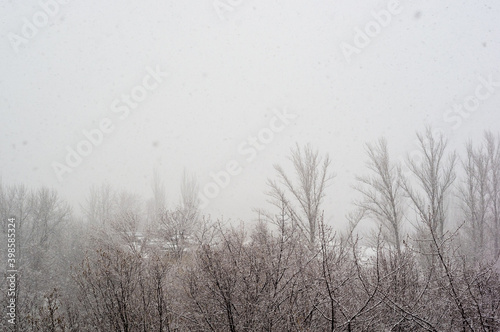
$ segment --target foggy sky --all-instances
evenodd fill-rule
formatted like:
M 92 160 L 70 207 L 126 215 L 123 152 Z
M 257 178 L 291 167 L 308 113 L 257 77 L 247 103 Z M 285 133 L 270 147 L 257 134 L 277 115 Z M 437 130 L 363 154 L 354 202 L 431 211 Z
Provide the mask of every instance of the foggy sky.
M 309 142 L 332 159 L 332 170 L 336 175 L 327 193 L 324 212 L 340 223 L 351 205 L 354 176 L 366 173 L 364 143 L 386 136 L 394 160 L 415 149 L 415 133 L 429 123 L 446 135 L 451 146 L 461 149 L 466 138 L 479 139 L 485 129 L 500 131 L 500 33 L 500 3 L 496 1 L 309 1 L 230 0 L 180 1 L 67 1 L 46 1 L 0 2 L 1 59 L 0 74 L 0 109 L 2 128 L 0 136 L 0 176 L 6 184 L 23 183 L 34 187 L 44 185 L 54 188 L 75 206 L 86 197 L 90 185 L 105 183 L 149 198 L 153 170 L 157 168 L 166 184 L 169 204 L 176 204 L 183 170 L 197 174 L 201 189 L 214 180 L 209 175 L 226 169 L 231 162 L 236 173 L 204 211 L 213 215 L 246 220 L 253 218 L 252 207 L 265 206 L 266 179 L 274 175 L 272 164 L 284 164 L 292 146 Z M 101 127 L 109 130 L 87 156 L 59 181 L 53 163 L 66 164 L 67 148 L 74 149 L 86 139 L 84 133 Z M 260 133 L 267 143 L 253 146 L 251 142 Z M 281 122 L 276 117 L 284 112 L 294 115 Z M 140 102 L 124 101 L 133 91 Z M 368 44 L 359 48 L 359 38 Z

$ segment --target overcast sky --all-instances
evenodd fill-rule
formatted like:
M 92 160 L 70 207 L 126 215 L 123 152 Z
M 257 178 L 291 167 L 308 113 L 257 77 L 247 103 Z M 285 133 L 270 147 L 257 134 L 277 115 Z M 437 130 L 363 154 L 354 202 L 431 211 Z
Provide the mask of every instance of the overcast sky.
M 415 149 L 415 132 L 430 124 L 444 133 L 451 145 L 459 148 L 467 138 L 477 139 L 485 129 L 500 131 L 500 1 L 339 1 L 335 0 L 297 1 L 248 0 L 160 1 L 25 1 L 20 2 L 1 0 L 0 5 L 1 56 L 0 77 L 0 174 L 4 183 L 53 187 L 72 204 L 84 200 L 90 185 L 104 183 L 149 197 L 153 169 L 158 169 L 167 186 L 167 198 L 171 204 L 177 202 L 183 169 L 198 176 L 201 189 L 220 191 L 209 203 L 204 212 L 235 219 L 251 219 L 252 208 L 265 205 L 266 178 L 274 176 L 272 164 L 286 164 L 286 157 L 295 143 L 310 143 L 332 159 L 332 171 L 336 173 L 325 202 L 325 214 L 340 222 L 350 207 L 354 177 L 365 172 L 364 143 L 386 136 L 394 159 Z M 210 173 L 232 172 L 227 187 L 216 185 Z

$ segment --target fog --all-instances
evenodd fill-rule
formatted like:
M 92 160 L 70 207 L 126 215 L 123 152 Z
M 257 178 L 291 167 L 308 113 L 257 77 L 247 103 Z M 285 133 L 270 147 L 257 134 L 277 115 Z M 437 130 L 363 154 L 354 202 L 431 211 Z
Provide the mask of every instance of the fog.
M 499 311 L 500 205 L 500 3 L 496 1 L 395 1 L 310 1 L 218 0 L 192 1 L 109 1 L 30 0 L 0 2 L 0 123 L 0 200 L 2 267 L 6 267 L 1 283 L 2 328 L 18 331 L 213 331 L 440 330 L 491 331 L 500 329 Z
M 77 208 L 91 185 L 106 183 L 149 197 L 153 170 L 158 169 L 166 182 L 169 202 L 177 201 L 182 170 L 197 175 L 201 190 L 214 179 L 209 174 L 224 169 L 229 161 L 236 160 L 242 169 L 210 202 L 205 212 L 237 219 L 255 218 L 251 208 L 265 204 L 265 179 L 273 175 L 273 164 L 286 162 L 286 156 L 295 143 L 309 143 L 331 156 L 333 170 L 337 175 L 328 192 L 326 212 L 340 223 L 352 198 L 350 187 L 356 174 L 363 173 L 364 143 L 385 135 L 395 156 L 402 157 L 416 148 L 414 134 L 428 124 L 443 132 L 452 146 L 480 136 L 484 129 L 498 129 L 499 79 L 498 4 L 493 1 L 446 1 L 434 2 L 352 1 L 280 2 L 244 0 L 224 5 L 223 1 L 184 2 L 162 1 L 140 3 L 130 2 L 69 1 L 46 9 L 37 1 L 1 3 L 2 59 L 0 87 L 4 128 L 0 142 L 1 175 L 4 182 L 54 187 Z M 98 128 L 102 119 L 108 119 L 112 128 L 77 166 L 59 172 L 54 169 L 54 163 L 67 164 L 68 147 L 75 150 L 86 138 L 83 133 Z M 238 147 L 267 127 L 275 112 L 285 110 L 297 116 L 265 143 L 254 157 L 239 152 Z M 495 81 L 491 94 L 470 111 L 453 110 L 454 104 L 463 105 L 485 78 Z M 140 88 L 149 71 L 157 71 L 157 80 L 147 81 L 146 96 Z M 123 98 L 133 92 L 138 94 L 128 107 Z

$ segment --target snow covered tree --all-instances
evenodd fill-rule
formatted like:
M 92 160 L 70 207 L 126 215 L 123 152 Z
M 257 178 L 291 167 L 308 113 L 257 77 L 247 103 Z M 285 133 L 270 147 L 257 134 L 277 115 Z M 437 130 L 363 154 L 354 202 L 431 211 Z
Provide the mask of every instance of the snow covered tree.
M 298 224 L 301 230 L 309 241 L 310 245 L 314 245 L 318 234 L 318 222 L 321 211 L 321 204 L 325 195 L 325 191 L 333 175 L 329 173 L 330 160 L 328 154 L 320 156 L 318 151 L 313 149 L 311 145 L 306 145 L 302 148 L 297 144 L 295 148 L 291 150 L 291 154 L 290 158 L 294 171 L 295 179 L 285 171 L 283 167 L 279 165 L 274 166 L 277 173 L 278 180 L 268 180 L 268 185 L 270 189 L 269 195 L 274 205 L 280 209 L 285 205 L 286 212 L 291 219 Z
M 358 184 L 354 188 L 362 194 L 362 199 L 356 203 L 361 210 L 366 212 L 366 215 L 374 219 L 379 223 L 383 230 L 384 239 L 400 254 L 401 250 L 403 235 L 403 205 L 404 193 L 399 178 L 398 171 L 395 165 L 391 163 L 387 147 L 387 143 L 385 139 L 381 139 L 375 144 L 366 144 L 366 150 L 368 157 L 367 167 L 370 171 L 370 175 L 357 177 Z

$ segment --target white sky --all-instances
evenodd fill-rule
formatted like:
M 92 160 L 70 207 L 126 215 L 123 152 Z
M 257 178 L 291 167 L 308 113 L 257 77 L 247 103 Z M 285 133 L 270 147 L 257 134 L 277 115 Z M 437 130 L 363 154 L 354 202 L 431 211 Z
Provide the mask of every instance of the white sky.
M 443 131 L 452 145 L 460 148 L 466 139 L 480 137 L 484 129 L 500 131 L 500 86 L 466 118 L 450 112 L 448 123 L 443 118 L 454 103 L 463 104 L 481 83 L 480 76 L 500 82 L 500 1 L 400 1 L 401 12 L 391 16 L 391 22 L 370 39 L 370 43 L 347 61 L 341 49 L 342 42 L 354 45 L 355 29 L 376 22 L 372 13 L 387 9 L 391 1 L 323 1 L 219 0 L 226 3 L 234 3 L 233 10 L 217 12 L 214 0 L 194 1 L 71 1 L 57 7 L 45 26 L 42 20 L 35 36 L 26 38 L 16 53 L 11 40 L 14 33 L 23 39 L 23 25 L 45 15 L 38 1 L 17 2 L 2 0 L 0 4 L 0 110 L 2 129 L 0 133 L 0 174 L 4 182 L 51 186 L 73 204 L 84 200 L 90 185 L 105 182 L 149 198 L 153 169 L 158 168 L 166 184 L 169 202 L 176 202 L 183 169 L 197 174 L 202 188 L 210 181 L 209 172 L 219 172 L 232 159 L 243 168 L 210 204 L 205 211 L 214 215 L 247 220 L 253 218 L 251 208 L 265 205 L 266 178 L 274 176 L 272 164 L 285 162 L 291 146 L 309 142 L 332 157 L 332 170 L 337 175 L 328 191 L 324 212 L 340 223 L 350 208 L 354 176 L 365 173 L 363 143 L 386 135 L 394 158 L 415 149 L 414 133 L 427 123 Z M 81 131 L 97 128 L 104 118 L 109 118 L 115 129 L 59 183 L 52 166 L 54 162 L 64 163 L 67 146 L 74 148 L 85 139 Z M 141 84 L 148 68 L 158 67 L 167 73 L 163 81 L 124 120 L 111 110 L 112 102 Z M 239 145 L 268 126 L 277 109 L 299 115 L 249 162 L 237 150 Z M 453 129 L 457 117 L 463 121 Z

